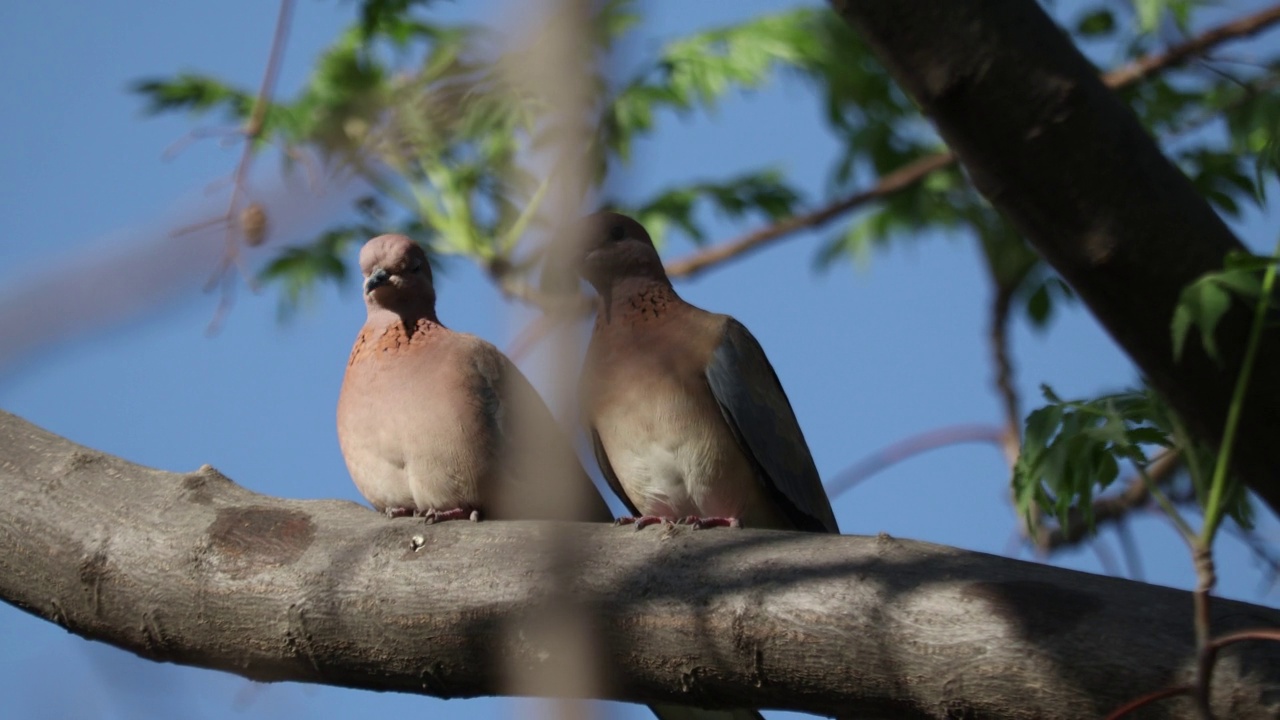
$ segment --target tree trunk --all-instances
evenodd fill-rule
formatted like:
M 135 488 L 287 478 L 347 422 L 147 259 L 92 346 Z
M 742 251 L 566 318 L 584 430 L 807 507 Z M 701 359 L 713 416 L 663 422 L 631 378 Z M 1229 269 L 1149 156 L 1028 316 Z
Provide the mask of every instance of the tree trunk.
M 1154 386 L 1165 395 L 1199 438 L 1216 446 L 1220 440 L 1251 321 L 1251 308 L 1237 302 L 1216 331 L 1223 363 L 1207 358 L 1193 332 L 1181 362 L 1174 362 L 1169 324 L 1181 289 L 1205 273 L 1222 268 L 1224 255 L 1243 246 L 1144 130 L 1135 115 L 1100 81 L 1097 71 L 1036 3 L 1023 0 L 832 0 L 837 11 L 859 31 L 906 92 L 917 101 L 964 166 L 977 189 L 999 208 L 1071 286 Z M 1236 465 L 1251 489 L 1275 511 L 1280 512 L 1280 382 L 1280 335 L 1269 329 L 1257 361 L 1236 444 Z
M 577 606 L 582 622 L 592 623 L 604 666 L 601 698 L 638 702 L 776 708 L 861 717 L 1096 718 L 1129 698 L 1190 678 L 1194 660 L 1189 593 L 895 538 L 837 536 L 752 530 L 634 530 L 603 525 L 518 522 L 453 522 L 430 526 L 409 518 L 391 520 L 349 502 L 277 500 L 242 489 L 209 467 L 184 475 L 148 469 L 79 446 L 0 412 L 0 598 L 86 637 L 107 642 L 151 659 L 224 670 L 258 680 L 291 680 L 453 697 L 514 693 L 503 676 L 513 668 L 564 667 L 554 644 L 520 631 L 551 597 Z M 1280 645 L 1250 642 L 1226 650 L 1214 676 L 1213 702 L 1223 718 L 1273 718 L 1280 707 Z M 1216 631 L 1280 624 L 1278 611 L 1225 600 L 1214 602 Z M 554 573 L 538 549 L 549 533 L 562 533 L 581 560 Z M 1191 717 L 1190 702 L 1176 698 L 1160 704 L 1156 717 Z M 550 686 L 519 688 L 522 694 L 551 694 Z

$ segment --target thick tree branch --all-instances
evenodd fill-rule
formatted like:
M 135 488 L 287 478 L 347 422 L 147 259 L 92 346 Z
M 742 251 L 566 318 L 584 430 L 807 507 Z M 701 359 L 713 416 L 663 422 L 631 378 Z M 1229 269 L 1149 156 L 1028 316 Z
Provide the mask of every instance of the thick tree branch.
M 954 164 L 955 156 L 949 151 L 916 159 L 885 175 L 871 188 L 858 191 L 814 210 L 799 214 L 725 242 L 668 263 L 667 272 L 672 277 L 691 277 L 715 266 L 803 230 L 821 227 L 861 206 L 905 189 L 922 180 L 931 173 Z M 1145 56 L 1105 74 L 1102 81 L 1112 88 L 1127 87 L 1206 53 L 1226 42 L 1250 37 L 1280 22 L 1280 5 L 1274 5 L 1252 14 L 1210 29 L 1195 37 L 1160 52 Z
M 391 520 L 348 502 L 283 500 L 253 494 L 208 468 L 184 475 L 151 470 L 76 445 L 0 412 L 0 598 L 72 630 L 152 659 L 225 670 L 258 680 L 291 680 L 453 697 L 508 693 L 500 668 L 563 662 L 530 637 L 506 632 L 529 619 L 547 597 L 572 598 L 593 621 L 608 664 L 603 695 L 619 700 L 769 707 L 873 717 L 1096 718 L 1139 692 L 1189 681 L 1195 660 L 1186 592 L 892 538 L 840 537 L 761 531 L 635 531 L 603 525 L 512 522 L 448 523 L 428 527 L 412 519 Z M 1213 701 L 1226 718 L 1273 717 L 1280 704 L 1280 646 L 1242 642 L 1224 650 L 1214 677 Z M 551 528 L 571 536 L 584 557 L 553 595 L 545 559 L 530 551 Z M 1280 626 L 1280 612 L 1224 600 L 1214 606 L 1220 630 Z M 1189 699 L 1161 704 L 1159 717 L 1188 717 Z
M 1224 348 L 1222 364 L 1214 363 L 1192 342 L 1181 362 L 1174 362 L 1169 327 L 1181 289 L 1203 274 L 1221 268 L 1225 254 L 1243 247 L 1177 168 L 1165 158 L 1133 114 L 1099 79 L 1094 69 L 1038 4 L 1011 0 L 983 0 L 974 2 L 864 0 L 834 3 L 845 19 L 858 29 L 905 90 L 913 97 L 964 164 L 976 188 L 992 201 L 1075 290 L 1118 343 L 1204 442 L 1218 443 L 1253 313 L 1241 304 L 1226 314 L 1218 329 L 1218 346 Z M 1277 512 L 1280 507 L 1280 404 L 1280 336 L 1272 328 L 1263 343 L 1240 431 L 1237 465 L 1252 489 Z

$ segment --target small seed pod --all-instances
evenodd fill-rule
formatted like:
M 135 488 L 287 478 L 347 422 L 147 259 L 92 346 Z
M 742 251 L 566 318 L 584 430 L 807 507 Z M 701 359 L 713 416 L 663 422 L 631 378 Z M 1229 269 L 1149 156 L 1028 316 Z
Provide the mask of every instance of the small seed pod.
M 266 241 L 268 228 L 268 221 L 265 209 L 262 204 L 255 202 L 246 206 L 241 212 L 239 218 L 239 224 L 246 244 L 251 247 L 256 247 L 261 245 Z

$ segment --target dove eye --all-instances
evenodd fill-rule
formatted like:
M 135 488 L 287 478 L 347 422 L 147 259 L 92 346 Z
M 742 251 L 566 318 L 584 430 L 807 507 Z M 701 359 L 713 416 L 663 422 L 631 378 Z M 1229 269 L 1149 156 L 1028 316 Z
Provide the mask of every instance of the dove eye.
M 620 224 L 616 224 L 610 227 L 608 235 L 610 242 L 617 242 L 623 240 L 626 234 L 624 227 Z

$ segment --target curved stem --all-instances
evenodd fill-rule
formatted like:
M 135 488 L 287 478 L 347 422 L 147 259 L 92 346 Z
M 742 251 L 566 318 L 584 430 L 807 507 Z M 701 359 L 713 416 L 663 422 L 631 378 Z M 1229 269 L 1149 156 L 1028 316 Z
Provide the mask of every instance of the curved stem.
M 1260 344 L 1276 276 L 1276 263 L 1270 263 L 1265 270 L 1245 353 L 1230 405 L 1222 442 L 1220 446 L 1205 512 L 1205 520 L 1200 538 L 1205 545 L 1211 544 L 1224 514 L 1222 503 L 1230 460 L 1245 399 Z M 1278 244 L 1276 254 L 1280 254 L 1280 244 Z
M 829 497 L 834 498 L 868 478 L 892 465 L 925 452 L 953 445 L 969 443 L 984 443 L 1003 447 L 1004 429 L 988 425 L 956 425 L 932 430 L 889 445 L 843 471 L 825 485 Z
M 1150 476 L 1146 469 L 1139 467 L 1138 471 L 1149 494 L 1159 505 L 1172 522 L 1182 538 L 1189 544 L 1193 545 L 1196 541 L 1196 533 L 1181 515 L 1173 503 Z

